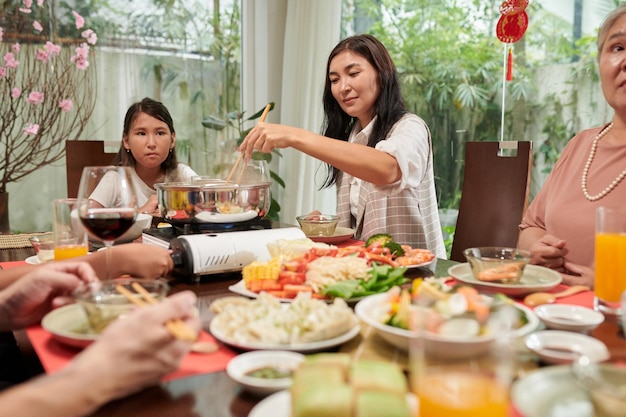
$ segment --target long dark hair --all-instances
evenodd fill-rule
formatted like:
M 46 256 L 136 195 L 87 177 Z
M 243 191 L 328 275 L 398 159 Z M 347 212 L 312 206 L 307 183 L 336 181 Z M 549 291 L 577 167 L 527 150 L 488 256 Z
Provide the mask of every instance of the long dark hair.
M 339 42 L 328 57 L 325 86 L 323 96 L 323 103 L 325 116 L 324 121 L 324 136 L 340 140 L 347 141 L 356 119 L 344 112 L 332 94 L 329 74 L 331 61 L 341 52 L 349 50 L 362 56 L 375 68 L 378 74 L 378 81 L 380 93 L 374 105 L 374 114 L 377 118 L 373 126 L 373 130 L 368 142 L 368 146 L 373 147 L 379 142 L 385 139 L 391 128 L 406 112 L 395 65 L 383 44 L 372 35 L 362 34 L 346 38 Z M 338 169 L 328 163 L 327 168 L 327 176 L 323 187 L 328 187 L 336 183 L 340 173 Z
M 162 103 L 146 97 L 139 102 L 133 103 L 126 112 L 123 129 L 123 137 L 128 137 L 132 126 L 140 113 L 144 113 L 165 123 L 173 135 L 175 132 L 173 120 L 167 108 Z M 125 149 L 122 142 L 119 150 L 113 162 L 114 165 L 127 166 L 135 167 L 136 161 L 133 155 Z M 178 165 L 175 148 L 174 144 L 174 148 L 169 152 L 167 157 L 161 164 L 161 169 L 167 173 L 171 171 L 175 171 Z

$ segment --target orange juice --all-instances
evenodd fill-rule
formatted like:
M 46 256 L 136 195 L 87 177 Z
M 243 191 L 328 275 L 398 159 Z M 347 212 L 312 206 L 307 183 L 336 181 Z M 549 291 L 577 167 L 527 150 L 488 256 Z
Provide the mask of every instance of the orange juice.
M 83 245 L 66 245 L 62 246 L 54 247 L 54 260 L 57 261 L 77 257 L 87 255 L 88 251 L 87 247 Z
M 626 290 L 626 234 L 620 233 L 597 233 L 595 243 L 595 280 L 594 287 L 595 295 L 600 299 L 607 302 L 619 302 L 622 292 Z
M 484 375 L 456 371 L 431 372 L 421 375 L 417 383 L 416 394 L 419 398 L 419 417 L 507 417 L 509 409 L 508 390 L 489 377 Z

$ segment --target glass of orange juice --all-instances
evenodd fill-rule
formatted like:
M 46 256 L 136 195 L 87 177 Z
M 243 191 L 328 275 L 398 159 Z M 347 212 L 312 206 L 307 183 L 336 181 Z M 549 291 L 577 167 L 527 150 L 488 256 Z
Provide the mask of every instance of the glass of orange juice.
M 54 230 L 54 260 L 57 261 L 85 255 L 88 253 L 89 245 L 88 236 L 79 219 L 77 209 L 77 198 L 53 199 L 53 216 L 54 222 L 53 226 Z
M 510 342 L 509 331 L 502 327 L 502 331 L 497 332 L 498 336 L 489 338 L 489 342 L 484 344 L 468 338 L 450 339 L 429 335 L 427 330 L 412 328 L 418 336 L 410 341 L 410 381 L 411 389 L 418 398 L 419 410 L 417 417 L 507 417 L 510 412 L 509 392 L 515 367 L 514 350 Z M 467 349 L 457 346 L 452 348 L 453 344 L 469 343 Z M 484 347 L 476 349 L 479 343 Z M 471 338 L 483 337 L 479 335 Z
M 620 301 L 621 294 L 626 290 L 626 207 L 599 207 L 596 212 L 595 259 L 594 309 L 608 315 L 620 316 L 623 308 Z

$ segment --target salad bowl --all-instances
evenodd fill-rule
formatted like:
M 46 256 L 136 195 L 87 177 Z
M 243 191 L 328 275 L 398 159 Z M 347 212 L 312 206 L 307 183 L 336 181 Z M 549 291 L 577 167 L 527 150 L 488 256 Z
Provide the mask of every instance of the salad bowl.
M 358 302 L 355 307 L 355 313 L 360 320 L 375 329 L 376 333 L 386 342 L 402 350 L 408 351 L 412 340 L 417 340 L 417 332 L 401 328 L 385 323 L 390 307 L 389 295 L 385 293 L 369 296 Z M 452 336 L 439 334 L 424 330 L 426 348 L 437 352 L 443 358 L 459 358 L 482 354 L 495 342 L 496 338 L 495 334 L 476 335 L 456 335 Z M 525 317 L 521 325 L 511 330 L 508 335 L 512 339 L 522 338 L 536 329 L 539 324 L 539 320 L 532 310 L 525 306 L 514 302 L 513 306 L 518 312 L 521 317 Z M 411 306 L 412 310 L 418 306 Z

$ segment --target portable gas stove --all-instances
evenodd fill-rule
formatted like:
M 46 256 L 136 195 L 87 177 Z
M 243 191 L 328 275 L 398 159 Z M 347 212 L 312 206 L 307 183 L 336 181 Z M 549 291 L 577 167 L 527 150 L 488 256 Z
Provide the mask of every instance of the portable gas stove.
M 267 246 L 268 243 L 281 239 L 302 239 L 306 237 L 300 228 L 286 225 L 263 218 L 258 218 L 243 222 L 227 223 L 190 223 L 182 225 L 171 225 L 167 227 L 154 227 L 143 231 L 142 239 L 143 243 L 173 249 L 174 273 L 184 277 L 192 277 L 197 280 L 200 276 L 241 270 L 245 266 L 254 261 L 266 261 L 271 259 Z

